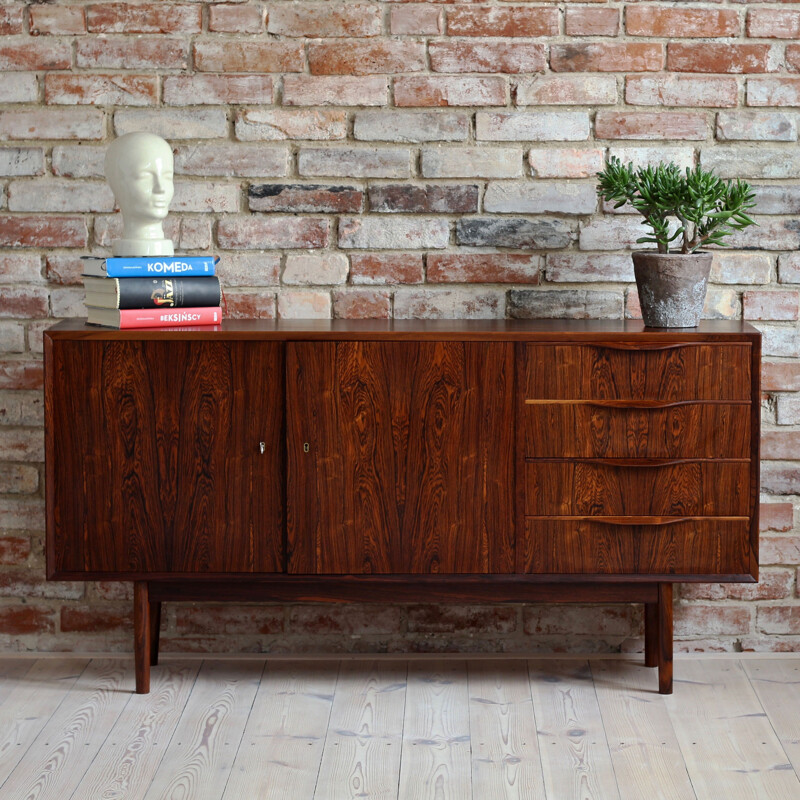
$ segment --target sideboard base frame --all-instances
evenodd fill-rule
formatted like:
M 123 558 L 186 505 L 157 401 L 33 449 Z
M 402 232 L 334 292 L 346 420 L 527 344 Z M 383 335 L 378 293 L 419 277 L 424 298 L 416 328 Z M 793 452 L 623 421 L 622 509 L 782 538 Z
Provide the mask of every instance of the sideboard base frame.
M 439 579 L 425 588 L 422 595 L 419 580 L 385 580 L 380 578 L 312 576 L 257 579 L 232 582 L 220 580 L 190 581 L 134 581 L 134 637 L 136 692 L 144 695 L 150 691 L 150 666 L 158 664 L 161 604 L 170 601 L 223 601 L 360 602 L 393 599 L 397 602 L 524 602 L 643 603 L 645 611 L 645 666 L 658 668 L 659 693 L 672 694 L 673 687 L 673 582 L 587 583 L 565 582 L 556 583 L 510 580 L 499 582 L 482 579 Z

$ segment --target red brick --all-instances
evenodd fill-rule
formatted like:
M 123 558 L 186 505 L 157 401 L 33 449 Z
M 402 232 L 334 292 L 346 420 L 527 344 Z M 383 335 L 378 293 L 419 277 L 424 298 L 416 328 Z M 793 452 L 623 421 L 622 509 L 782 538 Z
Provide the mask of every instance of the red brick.
M 488 7 L 470 8 L 456 6 L 448 11 L 447 29 L 450 36 L 510 37 L 523 37 L 556 36 L 559 32 L 559 11 L 555 8 L 538 7 L 530 8 L 521 6 L 515 7 L 492 8 Z
M 581 75 L 549 75 L 521 81 L 516 87 L 515 96 L 517 105 L 616 105 L 618 98 L 616 80 L 615 76 Z
M 254 108 L 235 111 L 234 130 L 235 138 L 240 141 L 313 140 L 342 140 L 347 137 L 348 123 L 347 111 L 339 109 L 322 110 L 316 109 L 272 109 Z
M 209 16 L 208 29 L 212 32 L 241 33 L 261 33 L 264 28 L 264 11 L 260 6 L 219 3 L 212 3 L 208 5 Z
M 89 5 L 86 10 L 87 30 L 92 33 L 173 33 L 184 34 L 199 33 L 201 29 L 201 17 L 202 9 L 199 4 L 157 3 L 132 4 L 134 3 L 100 3 Z
M 256 211 L 322 213 L 360 213 L 363 208 L 363 191 L 360 187 L 310 184 L 251 184 L 248 191 L 249 210 Z
M 330 319 L 332 313 L 330 292 L 326 291 L 300 290 L 283 290 L 278 297 L 278 316 L 283 319 Z
M 17 37 L 19 38 L 0 40 L 0 70 L 31 71 L 61 69 L 68 69 L 71 65 L 71 47 L 69 42 L 60 40 L 54 41 Z
M 675 139 L 702 140 L 708 137 L 708 125 L 705 115 L 698 113 L 666 112 L 645 112 L 621 113 L 609 111 L 597 111 L 595 123 L 595 136 L 599 139 L 615 139 L 660 140 Z
M 673 38 L 699 37 L 704 38 L 738 36 L 740 31 L 738 12 L 732 9 L 674 8 L 647 3 L 642 5 L 630 5 L 626 7 L 626 31 L 628 35 Z
M 800 45 L 796 44 L 791 44 L 786 46 L 785 55 L 785 60 L 787 68 L 796 71 L 800 70 Z
M 6 360 L 0 362 L 0 389 L 26 390 L 43 389 L 43 365 L 41 361 L 18 361 Z
M 532 635 L 546 635 L 559 634 L 563 635 L 584 634 L 619 636 L 631 635 L 634 631 L 634 612 L 631 606 L 616 605 L 612 606 L 544 605 L 536 605 L 523 607 L 524 633 Z
M 370 5 L 343 3 L 328 4 L 295 2 L 274 4 L 270 9 L 267 29 L 270 34 L 295 37 L 365 37 L 376 36 L 381 33 L 382 9 L 377 5 Z
M 62 581 L 55 582 L 47 581 L 43 570 L 33 570 L 21 568 L 0 571 L 0 596 L 7 597 L 29 597 L 59 599 L 81 599 L 85 592 L 85 583 L 76 581 L 72 582 Z
M 29 536 L 7 535 L 0 538 L 0 564 L 5 565 L 21 565 L 27 560 L 31 552 L 31 545 Z
M 800 11 L 779 9 L 752 8 L 748 10 L 747 23 L 747 36 L 751 38 L 776 38 L 795 39 L 800 37 Z
M 354 289 L 338 289 L 333 292 L 333 317 L 344 319 L 387 319 L 391 317 L 391 294 L 388 290 L 368 289 Z
M 779 431 L 763 431 L 761 435 L 761 459 L 766 460 L 787 460 L 800 459 L 800 431 L 791 431 L 781 430 Z
M 104 602 L 100 607 L 86 605 L 62 607 L 60 615 L 60 626 L 62 632 L 99 632 L 120 631 L 131 632 L 133 627 L 133 614 L 129 606 L 125 608 L 115 608 Z
M 753 320 L 797 320 L 800 310 L 800 292 L 794 291 L 744 291 L 743 296 L 743 318 Z
M 619 31 L 619 10 L 615 8 L 599 8 L 575 6 L 567 6 L 565 17 L 565 33 L 569 36 L 616 36 Z M 632 7 L 628 7 L 629 14 Z
M 667 47 L 667 69 L 671 71 L 709 73 L 758 73 L 775 71 L 778 67 L 779 61 L 778 55 L 772 45 L 751 43 L 744 44 L 720 43 L 690 43 L 670 42 Z
M 552 71 L 561 72 L 583 72 L 588 71 L 625 72 L 658 71 L 664 67 L 664 52 L 663 45 L 655 43 L 619 42 L 599 42 L 597 43 L 584 43 L 551 45 L 550 63 Z
M 80 68 L 144 69 L 148 70 L 167 69 L 188 69 L 188 44 L 181 39 L 124 37 L 92 37 L 87 39 L 79 39 L 76 44 L 76 64 Z
M 23 5 L 5 5 L 0 7 L 0 35 L 11 35 L 23 33 Z
M 474 213 L 478 211 L 478 201 L 479 189 L 477 185 L 428 185 L 391 184 L 387 185 L 372 185 L 369 190 L 370 210 L 380 212 L 440 213 Z
M 221 247 L 231 249 L 249 249 L 316 248 L 328 246 L 330 234 L 328 220 L 306 217 L 285 217 L 273 216 L 265 219 L 255 218 L 239 218 L 229 217 L 221 219 L 218 225 L 218 240 Z
M 86 24 L 84 7 L 75 5 L 69 6 L 45 5 L 32 4 L 28 6 L 30 30 L 31 35 L 45 35 L 52 34 L 57 35 L 82 34 L 86 32 Z
M 304 51 L 302 42 L 268 40 L 264 41 L 214 39 L 195 42 L 194 47 L 195 66 L 197 70 L 208 72 L 242 72 L 253 73 L 286 72 L 303 72 L 305 65 Z
M 98 74 L 82 75 L 59 73 L 50 73 L 45 76 L 45 103 L 52 104 L 83 105 L 117 105 L 136 106 L 155 105 L 158 98 L 158 80 L 157 76 L 139 75 L 102 75 Z
M 786 463 L 774 462 L 770 460 L 764 460 L 761 465 L 761 491 L 777 495 L 800 494 L 800 467 L 794 462 Z M 798 453 L 795 447 L 794 456 Z
M 517 629 L 517 610 L 512 607 L 501 606 L 439 605 L 412 605 L 408 610 L 408 631 L 415 633 L 511 633 Z
M 27 604 L 20 606 L 10 606 L 0 607 L 0 633 L 8 635 L 18 635 L 40 633 L 55 633 L 55 621 L 53 612 L 50 608 L 34 606 Z
M 351 267 L 350 271 L 351 281 L 355 284 L 407 284 L 420 283 L 424 281 L 423 260 L 422 255 L 413 253 L 391 254 L 378 254 L 366 253 L 351 255 Z
M 533 176 L 541 178 L 577 178 L 592 177 L 603 168 L 605 150 L 600 148 L 584 149 L 562 148 L 530 149 L 528 159 Z
M 625 98 L 627 103 L 635 105 L 655 105 L 689 107 L 734 107 L 738 105 L 738 85 L 736 77 L 703 77 L 675 74 L 648 76 L 630 76 L 626 78 Z
M 401 107 L 506 105 L 506 80 L 500 76 L 482 77 L 452 77 L 448 76 L 434 77 L 399 77 L 395 79 L 394 86 L 395 104 Z
M 431 283 L 509 283 L 535 285 L 539 283 L 539 274 L 541 263 L 541 257 L 536 255 L 493 254 L 429 254 L 427 260 L 427 280 Z
M 335 42 L 309 43 L 308 48 L 309 69 L 313 75 L 366 75 L 376 73 L 399 73 L 420 71 L 426 68 L 425 49 L 424 44 L 410 41 L 398 40 L 367 41 L 361 40 L 344 40 Z
M 800 391 L 800 362 L 772 362 L 766 361 L 762 363 L 761 385 L 762 391 Z
M 105 581 L 98 581 L 93 584 L 94 593 L 101 599 L 114 601 L 133 600 L 133 587 L 131 583 L 127 582 Z
M 759 523 L 761 531 L 790 531 L 793 527 L 793 521 L 794 511 L 792 503 L 770 503 L 760 503 Z
M 195 74 L 190 76 L 172 76 L 164 78 L 163 102 L 168 105 L 182 106 L 211 104 L 215 105 L 236 104 L 271 104 L 273 100 L 273 80 L 271 76 L 263 75 L 217 75 Z
M 223 296 L 223 314 L 226 319 L 274 319 L 276 315 L 276 296 L 274 292 L 254 291 L 237 291 L 225 290 Z
M 253 606 L 228 604 L 219 606 L 204 604 L 197 607 L 179 607 L 176 612 L 176 628 L 178 633 L 193 635 L 225 635 L 258 634 L 264 635 L 281 633 L 283 629 L 284 610 L 282 606 L 263 605 Z
M 291 632 L 315 634 L 382 634 L 399 632 L 401 627 L 401 611 L 398 607 L 385 605 L 375 606 L 347 604 L 343 605 L 318 605 L 302 604 L 289 609 L 288 627 Z
M 547 65 L 545 46 L 537 43 L 452 40 L 450 41 L 433 41 L 429 43 L 429 52 L 432 71 L 452 73 L 471 72 L 508 73 L 544 72 Z
M 800 536 L 790 535 L 786 536 L 764 536 L 760 537 L 759 560 L 761 565 L 795 565 L 800 563 Z
M 85 218 L 79 217 L 11 216 L 0 217 L 0 246 L 13 247 L 36 247 L 40 248 L 63 247 L 86 247 L 88 243 L 88 231 Z
M 410 5 L 395 6 L 390 9 L 390 32 L 394 35 L 437 35 L 443 33 L 443 13 L 441 9 L 434 5 L 419 3 L 414 3 Z

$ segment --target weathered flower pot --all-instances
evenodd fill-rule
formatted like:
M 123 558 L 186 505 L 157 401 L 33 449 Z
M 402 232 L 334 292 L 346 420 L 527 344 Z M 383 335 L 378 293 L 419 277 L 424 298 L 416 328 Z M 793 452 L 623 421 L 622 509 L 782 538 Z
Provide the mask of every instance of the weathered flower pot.
M 644 324 L 650 327 L 696 327 L 699 322 L 705 299 L 712 257 L 711 253 L 677 254 L 662 254 L 655 252 L 634 252 L 633 256 L 634 270 Z

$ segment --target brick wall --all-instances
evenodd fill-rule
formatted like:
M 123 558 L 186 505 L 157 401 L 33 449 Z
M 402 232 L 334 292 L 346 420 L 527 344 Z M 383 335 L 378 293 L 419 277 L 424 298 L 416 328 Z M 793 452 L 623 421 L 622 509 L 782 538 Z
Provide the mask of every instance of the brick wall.
M 800 5 L 763 3 L 551 2 L 423 3 L 381 2 L 248 2 L 6 3 L 0 6 L 0 458 L 0 646 L 7 649 L 128 649 L 131 601 L 124 585 L 44 582 L 43 536 L 41 331 L 57 319 L 82 314 L 78 255 L 105 252 L 121 226 L 101 171 L 104 149 L 113 136 L 142 128 L 159 133 L 175 145 L 176 195 L 166 228 L 181 252 L 219 252 L 230 317 L 637 316 L 638 308 L 628 250 L 640 232 L 637 218 L 598 207 L 592 176 L 609 153 L 639 162 L 668 158 L 751 180 L 758 188 L 760 226 L 734 238 L 735 248 L 715 257 L 706 314 L 754 320 L 765 334 L 762 582 L 758 585 L 683 587 L 676 612 L 678 648 L 796 650 L 800 644 L 799 541 L 792 508 L 800 491 L 800 219 L 800 157 L 796 119 L 800 102 Z M 423 607 L 171 606 L 166 615 L 166 647 L 196 650 L 602 650 L 641 647 L 641 611 L 624 607 Z

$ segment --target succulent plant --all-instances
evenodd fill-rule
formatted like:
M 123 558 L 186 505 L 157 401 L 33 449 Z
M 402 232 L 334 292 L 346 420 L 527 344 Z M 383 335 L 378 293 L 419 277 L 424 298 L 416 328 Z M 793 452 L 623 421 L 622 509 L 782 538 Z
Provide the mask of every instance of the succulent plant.
M 659 253 L 673 253 L 689 254 L 709 245 L 727 246 L 724 237 L 756 223 L 745 213 L 755 205 L 755 195 L 750 185 L 742 180 L 725 180 L 701 167 L 686 168 L 685 173 L 674 163 L 661 163 L 657 165 L 636 168 L 630 163 L 624 164 L 615 156 L 606 162 L 604 170 L 598 173 L 598 195 L 616 208 L 629 204 L 644 217 L 646 223 L 652 230 L 652 234 L 637 239 L 637 243 L 655 243 Z M 669 222 L 674 219 L 678 221 L 677 227 L 671 230 Z

